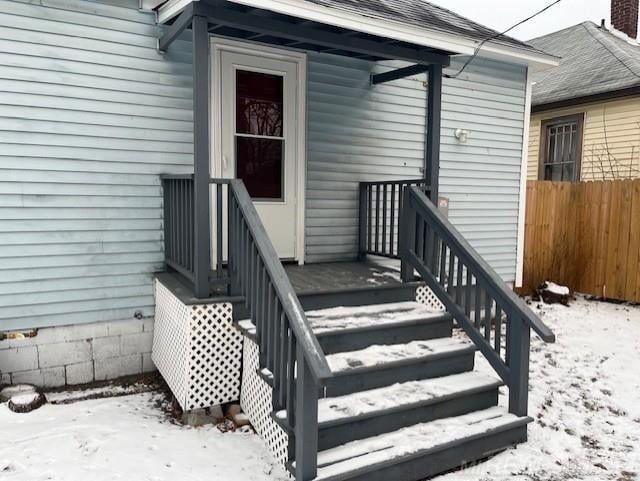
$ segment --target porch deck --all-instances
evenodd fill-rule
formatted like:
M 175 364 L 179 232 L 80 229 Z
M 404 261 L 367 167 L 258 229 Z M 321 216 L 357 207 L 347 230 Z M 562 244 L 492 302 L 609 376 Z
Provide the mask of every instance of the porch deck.
M 400 276 L 400 262 L 396 260 L 370 256 L 366 260 L 324 263 L 317 263 L 301 265 L 295 264 L 285 264 L 284 268 L 302 304 L 306 309 L 327 307 L 328 298 L 332 304 L 352 305 L 364 299 L 373 297 L 382 301 L 386 295 L 395 295 L 398 291 L 415 289 L 420 283 L 402 283 Z M 228 295 L 222 285 L 211 285 L 212 292 L 210 298 L 200 299 L 195 297 L 192 286 L 178 272 L 164 272 L 156 275 L 182 302 L 187 305 L 223 302 L 235 302 L 240 299 Z

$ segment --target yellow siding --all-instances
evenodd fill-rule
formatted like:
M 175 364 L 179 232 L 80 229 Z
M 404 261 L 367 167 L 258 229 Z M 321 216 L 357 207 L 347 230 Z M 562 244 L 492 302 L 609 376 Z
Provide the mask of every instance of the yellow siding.
M 542 120 L 580 113 L 584 113 L 585 117 L 582 156 L 581 180 L 602 180 L 616 178 L 640 178 L 640 96 L 604 102 L 588 104 L 532 114 L 529 147 L 528 180 L 538 179 L 539 152 Z

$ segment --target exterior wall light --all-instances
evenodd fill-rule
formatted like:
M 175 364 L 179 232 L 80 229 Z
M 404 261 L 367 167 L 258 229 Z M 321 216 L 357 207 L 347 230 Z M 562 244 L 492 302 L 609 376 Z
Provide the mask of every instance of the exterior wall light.
M 455 130 L 454 134 L 458 141 L 462 143 L 466 143 L 468 139 L 469 133 L 470 132 L 459 128 Z

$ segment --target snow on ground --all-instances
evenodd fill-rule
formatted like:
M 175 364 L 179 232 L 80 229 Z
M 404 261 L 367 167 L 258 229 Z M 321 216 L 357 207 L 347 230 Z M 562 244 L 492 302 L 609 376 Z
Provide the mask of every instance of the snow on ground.
M 556 344 L 545 344 L 534 335 L 532 342 L 529 411 L 535 422 L 529 425 L 529 442 L 468 469 L 439 477 L 437 481 L 513 481 L 608 480 L 625 481 L 640 480 L 640 307 L 592 301 L 579 297 L 568 306 L 533 304 L 533 308 L 556 333 Z M 507 405 L 503 395 L 500 403 Z M 486 367 L 479 361 L 480 368 Z
M 529 443 L 503 453 L 483 463 L 440 477 L 438 481 L 526 481 L 604 480 L 627 481 L 640 480 L 640 307 L 594 302 L 580 298 L 567 307 L 560 305 L 532 306 L 556 332 L 558 343 L 549 345 L 534 337 L 532 341 L 530 413 L 537 420 L 529 426 Z M 253 434 L 232 433 L 222 434 L 214 427 L 192 428 L 177 426 L 157 407 L 162 395 L 155 393 L 143 393 L 123 397 L 85 401 L 64 405 L 47 405 L 29 414 L 12 414 L 5 404 L 0 405 L 0 479 L 10 481 L 62 480 L 67 481 L 104 480 L 149 481 L 177 480 L 184 481 L 280 481 L 286 479 L 282 470 L 274 464 L 261 440 Z M 482 361 L 478 368 L 487 368 Z
M 163 396 L 157 393 L 143 393 L 121 397 L 77 402 L 73 404 L 57 405 L 50 404 L 28 414 L 16 414 L 9 411 L 6 403 L 0 406 L 0 479 L 10 481 L 38 481 L 42 480 L 83 481 L 121 480 L 127 481 L 277 481 L 287 479 L 282 471 L 276 467 L 258 435 L 243 433 L 221 433 L 216 427 L 192 428 L 177 425 L 157 406 Z

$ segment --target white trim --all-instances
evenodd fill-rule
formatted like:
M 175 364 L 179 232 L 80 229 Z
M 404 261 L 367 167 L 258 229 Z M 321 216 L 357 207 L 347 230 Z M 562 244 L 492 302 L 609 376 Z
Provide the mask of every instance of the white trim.
M 235 3 L 265 9 L 292 16 L 365 33 L 444 50 L 463 55 L 472 55 L 479 42 L 461 36 L 418 27 L 387 19 L 382 20 L 324 6 L 302 0 L 227 0 Z M 505 45 L 495 42 L 486 42 L 479 55 L 497 59 L 515 61 L 519 63 L 543 66 L 555 66 L 559 65 L 557 57 Z
M 152 11 L 160 5 L 163 4 L 165 0 L 139 0 L 139 9 L 143 11 Z
M 524 257 L 525 232 L 526 210 L 526 200 L 528 165 L 528 157 L 530 126 L 531 113 L 532 91 L 531 72 L 527 69 L 526 82 L 526 86 L 524 119 L 522 143 L 522 154 L 520 178 L 519 206 L 517 240 L 517 252 L 516 279 L 515 283 L 516 287 L 522 287 L 523 283 Z
M 180 13 L 190 4 L 200 0 L 169 0 L 157 9 L 157 22 L 162 25 Z
M 303 264 L 305 259 L 305 212 L 306 190 L 306 174 L 307 86 L 307 57 L 305 53 L 293 50 L 269 47 L 256 43 L 235 40 L 219 37 L 211 37 L 211 82 L 212 88 L 210 113 L 211 119 L 210 123 L 213 134 L 211 138 L 211 169 L 213 178 L 218 176 L 217 167 L 222 153 L 221 122 L 221 86 L 218 80 L 221 75 L 221 55 L 223 51 L 239 53 L 292 62 L 298 66 L 298 107 L 297 150 L 296 155 L 298 160 L 296 168 L 297 175 L 296 184 L 296 259 L 299 264 Z

